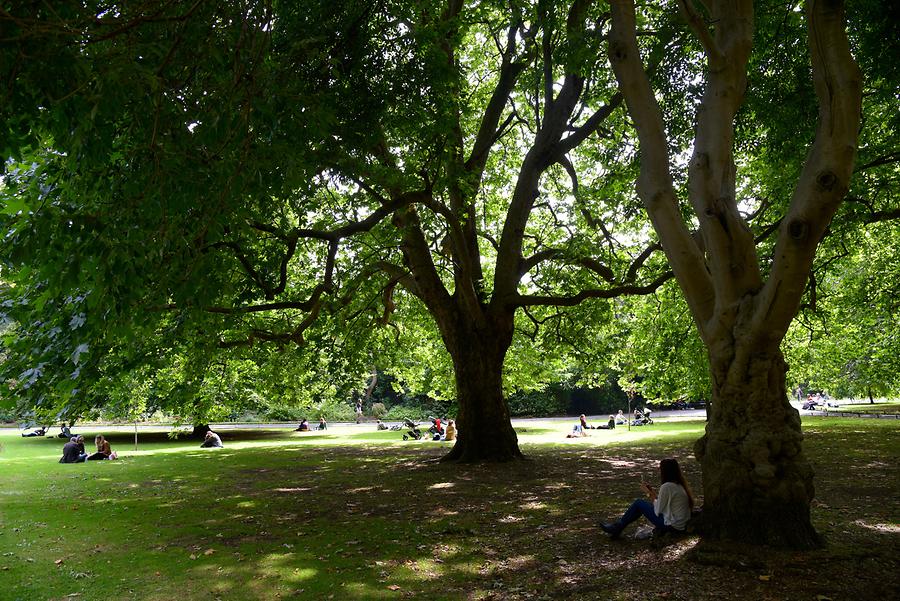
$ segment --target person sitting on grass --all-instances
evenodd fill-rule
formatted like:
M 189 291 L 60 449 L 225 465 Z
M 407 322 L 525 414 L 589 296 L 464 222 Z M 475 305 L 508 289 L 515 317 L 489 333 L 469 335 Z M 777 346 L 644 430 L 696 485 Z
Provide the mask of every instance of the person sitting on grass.
M 35 430 L 29 433 L 22 433 L 21 436 L 24 437 L 43 437 L 46 432 L 46 427 L 41 426 Z
M 293 431 L 299 431 L 303 432 L 306 431 L 310 431 L 309 423 L 307 419 L 305 417 L 300 423 L 296 429 Z
M 379 430 L 377 431 L 388 430 L 388 426 L 383 423 L 382 420 L 378 419 L 377 422 L 376 429 Z
M 575 438 L 584 437 L 588 436 L 587 432 L 581 424 L 576 424 L 573 427 L 573 431 L 566 436 L 568 438 Z
M 202 449 L 203 448 L 223 448 L 223 444 L 219 435 L 214 432 L 210 430 L 206 432 L 204 442 L 200 445 Z
M 88 461 L 95 460 L 115 459 L 117 457 L 112 451 L 109 443 L 102 434 L 95 437 L 96 452 L 86 457 Z
M 600 523 L 600 528 L 614 539 L 618 538 L 626 527 L 643 515 L 654 527 L 654 535 L 683 532 L 691 515 L 694 503 L 693 496 L 677 461 L 672 458 L 662 459 L 659 465 L 661 485 L 658 492 L 648 483 L 642 482 L 641 487 L 650 499 L 636 499 L 619 519 L 611 523 Z
M 317 427 L 317 430 L 327 430 L 327 423 L 324 417 L 320 417 L 320 419 L 319 423 Z
M 56 436 L 59 438 L 63 438 L 69 440 L 75 436 L 71 432 L 69 428 L 64 421 L 61 426 L 61 433 Z
M 454 420 L 450 419 L 447 423 L 446 431 L 444 438 L 445 441 L 454 441 L 456 438 L 457 432 Z
M 628 421 L 626 417 L 624 415 L 622 410 L 620 409 L 616 415 L 615 418 L 615 424 L 618 425 L 627 425 Z
M 63 446 L 63 454 L 58 463 L 77 463 L 84 462 L 88 455 L 84 452 L 83 439 L 80 445 L 77 437 L 73 437 Z
M 596 426 L 596 429 L 609 429 L 607 430 L 615 429 L 616 424 L 615 417 L 616 416 L 610 415 L 607 424 L 605 425 Z

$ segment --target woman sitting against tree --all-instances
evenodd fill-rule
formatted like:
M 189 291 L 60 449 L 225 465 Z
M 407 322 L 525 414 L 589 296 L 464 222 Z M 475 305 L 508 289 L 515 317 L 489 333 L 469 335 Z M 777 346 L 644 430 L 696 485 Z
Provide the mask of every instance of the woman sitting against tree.
M 619 537 L 623 529 L 643 515 L 654 527 L 654 534 L 663 534 L 671 532 L 683 532 L 691 515 L 694 503 L 690 489 L 681 471 L 677 460 L 669 458 L 661 461 L 659 465 L 661 485 L 658 492 L 648 483 L 642 482 L 641 487 L 650 499 L 636 499 L 619 519 L 611 523 L 601 523 L 600 527 L 614 539 Z

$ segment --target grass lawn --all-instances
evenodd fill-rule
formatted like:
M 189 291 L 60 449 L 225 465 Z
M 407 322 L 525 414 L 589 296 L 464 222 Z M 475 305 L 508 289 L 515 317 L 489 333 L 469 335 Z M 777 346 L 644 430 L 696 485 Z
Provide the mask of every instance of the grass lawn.
M 133 450 L 133 433 L 105 431 L 121 460 L 58 465 L 62 439 L 23 439 L 14 431 L 0 432 L 0 599 L 153 600 L 405 599 L 794 599 L 900 599 L 899 423 L 893 421 L 804 417 L 807 451 L 818 475 L 813 521 L 829 542 L 828 548 L 806 553 L 753 551 L 722 561 L 719 554 L 690 554 L 697 541 L 690 537 L 665 546 L 629 538 L 611 542 L 596 526 L 597 519 L 615 516 L 637 495 L 640 477 L 656 480 L 655 465 L 664 456 L 679 458 L 696 492 L 700 492 L 699 467 L 690 454 L 691 443 L 702 433 L 703 422 L 670 422 L 632 430 L 596 431 L 589 438 L 565 440 L 571 422 L 530 422 L 517 430 L 528 461 L 502 465 L 452 466 L 435 462 L 448 448 L 445 443 L 399 441 L 400 433 L 336 427 L 320 434 L 268 430 L 222 431 L 225 449 L 199 449 L 195 440 L 171 440 L 163 433 L 141 433 L 139 450 Z M 91 441 L 94 432 L 75 429 Z
M 870 403 L 863 403 L 843 404 L 836 408 L 825 408 L 828 410 L 846 412 L 872 412 L 895 413 L 900 412 L 900 401 L 888 401 L 890 402 Z

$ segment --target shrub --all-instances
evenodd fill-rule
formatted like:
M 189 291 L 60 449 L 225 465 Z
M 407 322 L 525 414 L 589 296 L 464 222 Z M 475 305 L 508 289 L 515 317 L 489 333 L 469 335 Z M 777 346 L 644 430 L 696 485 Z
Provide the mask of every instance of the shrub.
M 377 402 L 372 404 L 371 409 L 371 414 L 376 418 L 380 419 L 386 415 L 387 411 L 384 404 L 379 402 Z
M 15 422 L 17 420 L 17 416 L 15 411 L 11 409 L 0 407 L 0 422 L 9 423 Z
M 384 419 L 391 421 L 401 421 L 405 419 L 409 419 L 413 421 L 421 421 L 425 419 L 428 414 L 422 407 L 418 406 L 396 405 L 384 414 Z
M 516 392 L 510 395 L 507 400 L 510 414 L 514 416 L 544 416 L 565 414 L 569 404 L 569 397 L 564 391 L 553 386 L 549 386 L 543 390 L 526 392 Z
M 307 413 L 313 416 L 317 422 L 319 417 L 325 417 L 326 421 L 347 422 L 356 421 L 355 407 L 351 407 L 349 404 L 331 400 L 324 401 L 310 408 Z M 309 421 L 314 421 L 311 417 Z

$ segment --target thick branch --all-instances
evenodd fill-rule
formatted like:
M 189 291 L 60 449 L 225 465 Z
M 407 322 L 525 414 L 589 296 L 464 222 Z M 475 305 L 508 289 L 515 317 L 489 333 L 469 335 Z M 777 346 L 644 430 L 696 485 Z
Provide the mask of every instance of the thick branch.
M 679 8 L 683 16 L 703 47 L 708 58 L 711 68 L 717 69 L 721 63 L 724 57 L 722 51 L 714 39 L 705 20 L 695 9 L 690 0 L 678 0 Z
M 612 0 L 612 27 L 609 44 L 610 60 L 637 131 L 640 144 L 640 172 L 637 189 L 655 229 L 675 275 L 698 324 L 703 324 L 713 315 L 715 296 L 703 255 L 682 219 L 674 189 L 667 152 L 667 142 L 661 114 L 642 63 L 637 43 L 633 0 Z
M 769 328 L 777 332 L 785 332 L 799 306 L 806 280 L 809 275 L 817 246 L 848 188 L 855 158 L 861 115 L 862 75 L 852 56 L 846 32 L 842 2 L 813 0 L 808 3 L 809 39 L 814 85 L 819 104 L 819 114 L 816 136 L 794 192 L 788 213 L 783 220 L 776 245 L 771 275 L 760 295 L 755 317 L 757 323 L 765 322 Z
M 519 295 L 515 302 L 515 306 L 575 306 L 586 300 L 594 298 L 614 298 L 629 295 L 645 295 L 654 293 L 660 286 L 673 277 L 673 272 L 667 272 L 657 277 L 653 282 L 643 285 L 625 285 L 604 289 L 594 289 L 584 290 L 575 295 L 567 296 L 541 296 Z
M 621 104 L 623 99 L 621 92 L 618 92 L 612 96 L 607 104 L 596 111 L 589 117 L 587 121 L 576 129 L 572 134 L 561 140 L 557 148 L 558 154 L 566 154 L 587 139 Z
M 519 76 L 527 65 L 523 62 L 517 62 L 513 60 L 516 32 L 520 23 L 515 23 L 510 26 L 507 37 L 507 49 L 504 54 L 497 83 L 483 115 L 470 155 L 465 163 L 466 170 L 473 175 L 473 181 L 480 182 L 483 171 L 491 148 L 496 141 L 501 130 L 497 128 L 504 109 Z

